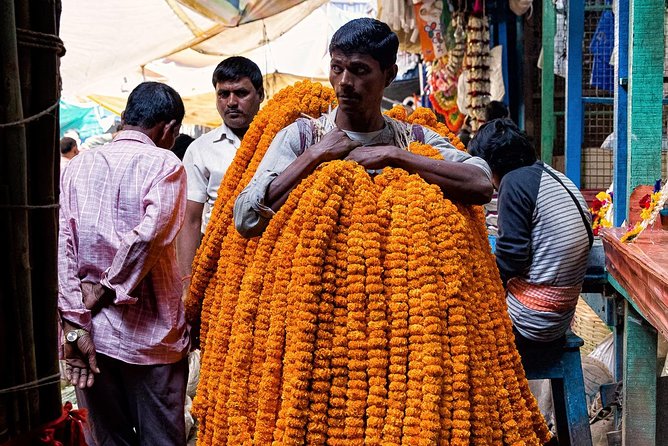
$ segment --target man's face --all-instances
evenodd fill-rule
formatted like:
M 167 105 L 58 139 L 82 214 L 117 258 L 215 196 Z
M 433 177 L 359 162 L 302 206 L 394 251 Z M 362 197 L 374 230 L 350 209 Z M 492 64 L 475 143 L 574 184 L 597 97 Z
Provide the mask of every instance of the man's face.
M 335 49 L 331 55 L 329 80 L 336 94 L 340 110 L 346 113 L 358 113 L 373 109 L 379 109 L 385 87 L 390 83 L 394 76 L 391 67 L 385 70 L 381 69 L 379 62 L 368 54 L 355 53 L 347 55 Z
M 237 81 L 231 81 L 217 82 L 216 87 L 216 91 L 217 99 L 216 103 L 218 112 L 225 123 L 231 130 L 243 130 L 247 129 L 258 111 L 264 96 L 257 91 L 248 77 L 244 77 Z

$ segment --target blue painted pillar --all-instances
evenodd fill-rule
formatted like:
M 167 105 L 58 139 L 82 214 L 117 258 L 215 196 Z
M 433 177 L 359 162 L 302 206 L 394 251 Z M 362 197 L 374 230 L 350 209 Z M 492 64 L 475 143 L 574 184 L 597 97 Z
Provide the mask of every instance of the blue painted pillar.
M 508 15 L 507 11 L 509 7 L 503 1 L 500 10 L 498 28 L 498 40 L 497 44 L 502 46 L 502 74 L 504 85 L 507 93 L 504 95 L 503 102 L 506 106 L 510 107 L 509 92 L 509 71 L 508 64 L 509 66 L 508 47 L 508 27 L 507 25 Z
M 566 82 L 565 163 L 565 173 L 577 187 L 581 187 L 581 164 L 584 118 L 582 96 L 582 45 L 584 34 L 584 0 L 567 1 L 567 57 Z
M 628 79 L 629 0 L 616 0 L 615 25 L 615 40 L 618 49 L 615 59 L 615 68 L 614 77 L 615 81 L 614 100 L 614 131 L 616 140 L 613 151 L 613 165 L 614 169 L 613 180 L 613 189 L 614 215 L 613 224 L 620 227 L 627 218 L 629 206 L 629 194 L 627 185 L 628 177 L 628 156 L 627 137 L 628 115 L 627 111 L 628 103 L 627 85 Z

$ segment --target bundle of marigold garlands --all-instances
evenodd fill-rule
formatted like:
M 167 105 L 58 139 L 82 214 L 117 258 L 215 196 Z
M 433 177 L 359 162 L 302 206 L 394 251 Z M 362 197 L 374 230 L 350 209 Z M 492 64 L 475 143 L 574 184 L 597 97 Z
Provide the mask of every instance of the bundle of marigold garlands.
M 191 322 L 201 316 L 202 367 L 193 412 L 199 421 L 198 445 L 538 445 L 548 441 L 550 435 L 528 387 L 506 313 L 504 294 L 487 240 L 481 208 L 458 205 L 445 198 L 439 188 L 400 169 L 388 168 L 373 178 L 358 164 L 344 160 L 324 164 L 296 187 L 261 237 L 245 239 L 233 228 L 232 202 L 251 178 L 276 132 L 303 114 L 317 117 L 335 101 L 332 89 L 304 81 L 280 92 L 257 114 L 221 186 L 212 217 L 195 261 L 187 309 Z M 423 124 L 461 143 L 428 110 L 419 110 L 408 117 L 397 108 L 390 113 L 396 119 Z M 411 151 L 439 158 L 437 150 L 416 142 L 410 144 Z

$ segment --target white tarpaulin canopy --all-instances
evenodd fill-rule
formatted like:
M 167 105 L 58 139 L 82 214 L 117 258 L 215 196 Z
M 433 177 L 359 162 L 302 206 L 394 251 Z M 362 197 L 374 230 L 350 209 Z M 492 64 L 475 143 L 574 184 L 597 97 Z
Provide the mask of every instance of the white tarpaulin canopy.
M 228 16 L 225 24 L 208 18 L 173 0 L 109 0 L 102 2 L 93 2 L 86 0 L 64 0 L 61 20 L 60 35 L 65 44 L 67 51 L 61 65 L 64 95 L 82 96 L 127 88 L 128 76 L 141 75 L 142 67 L 153 61 L 187 48 L 196 48 L 201 51 L 209 52 L 215 48 L 230 55 L 248 51 L 262 44 L 264 33 L 269 40 L 272 36 L 280 36 L 327 0 L 300 0 L 280 1 L 258 0 L 243 3 L 265 3 L 274 4 L 271 8 L 250 11 L 256 15 L 255 21 L 236 25 Z M 257 16 L 259 13 L 275 13 L 269 17 Z M 214 3 L 228 3 L 223 0 Z M 228 43 L 219 46 L 220 41 Z
M 217 51 L 202 50 L 202 46 L 213 47 L 212 40 L 190 46 L 191 41 L 174 45 L 176 38 L 168 44 L 156 41 L 151 42 L 153 33 L 146 32 L 152 25 L 161 34 L 186 36 L 189 31 L 180 19 L 173 20 L 174 14 L 164 14 L 154 21 L 151 14 L 146 14 L 150 21 L 139 20 L 140 14 L 135 11 L 150 3 L 165 3 L 164 0 L 149 0 L 137 6 L 132 1 L 116 26 L 119 30 L 126 29 L 125 23 L 129 20 L 141 25 L 142 33 L 129 36 L 119 31 L 119 39 L 106 39 L 104 44 L 79 31 L 75 34 L 65 32 L 65 27 L 70 26 L 70 19 L 61 21 L 61 33 L 68 51 L 64 58 L 62 71 L 65 94 L 88 97 L 116 113 L 122 112 L 128 93 L 142 80 L 153 80 L 167 83 L 180 92 L 186 105 L 186 123 L 216 126 L 221 122 L 215 108 L 215 99 L 211 78 L 215 66 L 228 55 L 242 55 L 256 62 L 265 76 L 265 87 L 269 98 L 282 87 L 304 78 L 326 82 L 329 62 L 328 45 L 332 35 L 342 24 L 362 14 L 344 11 L 329 4 L 324 0 L 309 0 L 271 17 L 224 31 L 231 39 L 224 44 L 220 44 Z M 184 7 L 186 12 L 205 27 L 208 19 Z M 64 0 L 63 19 L 67 13 L 65 8 L 69 2 L 78 4 L 79 0 Z M 235 46 L 246 51 L 232 52 Z M 114 46 L 107 51 L 104 45 L 109 46 L 112 41 Z M 121 50 L 127 47 L 132 49 L 126 53 Z M 114 27 L 110 20 L 105 26 Z M 241 42 L 234 45 L 234 38 Z M 132 14 L 125 16 L 131 10 Z

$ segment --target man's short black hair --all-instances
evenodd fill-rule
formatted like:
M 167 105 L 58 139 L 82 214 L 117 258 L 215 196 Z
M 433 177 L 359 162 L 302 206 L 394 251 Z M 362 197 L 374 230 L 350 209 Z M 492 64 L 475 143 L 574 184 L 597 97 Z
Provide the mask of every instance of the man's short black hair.
M 68 153 L 77 146 L 77 141 L 70 137 L 63 137 L 60 141 L 60 153 L 64 155 Z
M 329 47 L 330 56 L 334 51 L 340 51 L 347 55 L 356 53 L 369 55 L 379 62 L 381 69 L 385 70 L 395 64 L 399 45 L 399 41 L 397 35 L 392 31 L 388 25 L 378 20 L 370 18 L 359 18 L 351 21 L 345 24 L 335 32 L 331 40 Z
M 507 118 L 511 117 L 508 109 L 504 103 L 499 101 L 490 101 L 486 108 L 486 121 L 491 121 L 495 119 Z
M 531 165 L 537 160 L 535 150 L 525 133 L 518 128 L 512 120 L 505 118 L 493 120 L 483 125 L 469 143 L 468 150 L 472 155 L 482 158 L 488 163 L 493 173 L 501 178 L 507 173 L 520 167 Z
M 181 161 L 186 151 L 189 146 L 194 140 L 190 135 L 180 133 L 175 139 L 173 146 L 172 145 L 171 150 Z
M 219 63 L 215 69 L 212 78 L 214 88 L 218 82 L 237 81 L 245 77 L 249 78 L 252 84 L 259 94 L 263 92 L 263 80 L 261 72 L 258 66 L 254 62 L 247 58 L 240 56 L 234 56 L 226 59 Z
M 168 123 L 174 119 L 177 124 L 181 124 L 185 114 L 184 106 L 180 95 L 171 87 L 165 84 L 154 82 L 143 82 L 136 87 L 129 95 L 126 108 L 123 114 L 123 125 L 136 126 L 146 129 L 150 129 L 160 123 Z

